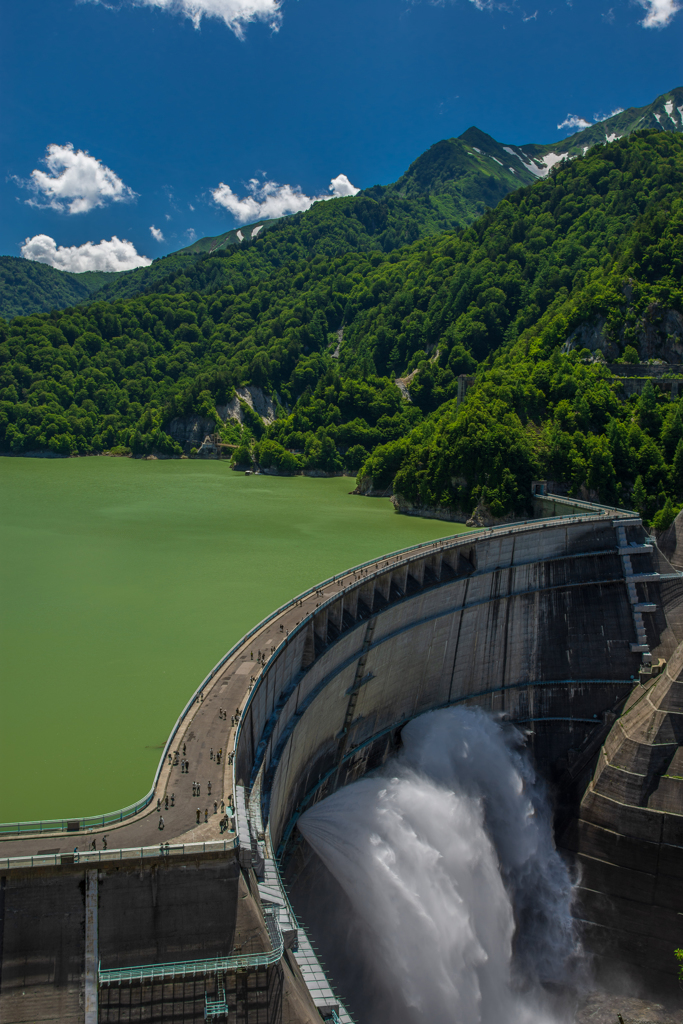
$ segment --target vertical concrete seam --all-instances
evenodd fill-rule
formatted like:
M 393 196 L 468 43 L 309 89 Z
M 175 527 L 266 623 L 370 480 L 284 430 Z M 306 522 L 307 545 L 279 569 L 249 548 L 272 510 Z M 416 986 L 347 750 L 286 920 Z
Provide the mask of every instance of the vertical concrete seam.
M 98 873 L 95 869 L 86 871 L 85 886 L 85 1012 L 84 1019 L 86 1024 L 98 1024 Z

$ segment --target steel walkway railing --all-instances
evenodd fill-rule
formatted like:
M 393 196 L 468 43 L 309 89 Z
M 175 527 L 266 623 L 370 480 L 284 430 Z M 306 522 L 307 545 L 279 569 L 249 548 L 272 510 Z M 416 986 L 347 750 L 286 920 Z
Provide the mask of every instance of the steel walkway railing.
M 92 864 L 131 860 L 212 853 L 230 852 L 239 846 L 239 838 L 233 835 L 230 839 L 180 844 L 164 843 L 145 847 L 115 848 L 104 850 L 97 850 L 28 855 L 0 858 L 0 869 L 15 869 L 58 866 L 68 864 Z
M 145 965 L 127 968 L 98 970 L 98 979 L 100 985 L 165 982 L 190 977 L 205 976 L 245 968 L 254 968 L 276 964 L 282 957 L 284 946 L 282 934 L 274 914 L 264 910 L 264 915 L 271 942 L 275 939 L 272 950 L 260 953 L 208 959 Z

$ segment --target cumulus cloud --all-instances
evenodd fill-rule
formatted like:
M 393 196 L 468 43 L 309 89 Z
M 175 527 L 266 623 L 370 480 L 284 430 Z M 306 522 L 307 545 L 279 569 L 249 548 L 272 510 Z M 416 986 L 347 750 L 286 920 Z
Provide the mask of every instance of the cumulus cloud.
M 637 0 L 646 10 L 646 14 L 641 23 L 645 28 L 662 28 L 668 25 L 674 16 L 681 8 L 681 3 L 677 0 Z
M 14 178 L 17 183 L 34 191 L 39 196 L 25 201 L 30 205 L 44 208 L 48 207 L 72 214 L 83 213 L 111 202 L 126 202 L 134 200 L 136 195 L 113 171 L 86 151 L 76 150 L 70 142 L 63 146 L 52 144 L 47 147 L 46 155 L 43 161 L 47 167 L 47 172 L 35 168 L 27 180 Z
M 57 246 L 53 238 L 43 233 L 26 240 L 20 251 L 24 258 L 47 264 L 60 270 L 78 273 L 89 271 L 122 271 L 150 265 L 152 260 L 142 255 L 138 254 L 132 242 L 114 236 L 108 241 L 103 239 L 99 243 L 87 242 L 80 246 Z
M 584 119 L 578 115 L 568 114 L 565 120 L 561 123 L 557 125 L 558 130 L 564 130 L 566 129 L 575 131 L 587 128 L 591 126 L 591 122 Z
M 281 22 L 281 8 L 282 0 L 133 0 L 134 4 L 156 7 L 168 12 L 182 15 L 192 19 L 195 29 L 199 29 L 203 17 L 213 17 L 221 19 L 238 38 L 243 39 L 245 26 L 251 22 L 260 21 L 266 23 L 275 31 L 279 29 Z M 97 3 L 105 0 L 90 0 Z
M 221 182 L 211 193 L 215 202 L 229 211 L 241 223 L 270 218 L 276 218 L 307 210 L 317 201 L 356 195 L 360 190 L 351 183 L 346 175 L 341 174 L 332 179 L 328 188 L 329 195 L 308 196 L 302 190 L 300 186 L 282 185 L 272 181 L 261 182 L 257 179 L 251 179 L 247 185 L 248 195 L 242 198 L 236 195 L 229 186 Z
M 150 228 L 150 231 L 155 241 L 160 242 L 165 242 L 164 236 L 161 229 L 157 229 L 153 224 Z

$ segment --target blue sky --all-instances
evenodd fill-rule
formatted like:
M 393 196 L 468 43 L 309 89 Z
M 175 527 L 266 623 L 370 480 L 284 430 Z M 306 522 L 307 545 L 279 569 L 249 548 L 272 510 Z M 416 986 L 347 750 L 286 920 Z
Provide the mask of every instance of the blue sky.
M 683 4 L 678 0 L 309 0 L 23 0 L 3 5 L 2 219 L 0 253 L 18 256 L 27 237 L 48 236 L 29 251 L 69 270 L 133 264 L 141 254 L 151 260 L 181 247 L 194 238 L 235 228 L 264 196 L 250 180 L 291 186 L 289 194 L 270 186 L 270 210 L 287 199 L 305 206 L 302 196 L 330 195 L 330 181 L 344 174 L 355 188 L 391 182 L 430 144 L 476 125 L 505 143 L 552 142 L 566 135 L 556 127 L 571 113 L 588 120 L 619 107 L 640 106 L 682 82 Z M 252 194 L 252 204 L 242 214 L 235 201 Z M 51 145 L 52 170 L 44 161 Z M 341 178 L 336 190 L 350 190 Z

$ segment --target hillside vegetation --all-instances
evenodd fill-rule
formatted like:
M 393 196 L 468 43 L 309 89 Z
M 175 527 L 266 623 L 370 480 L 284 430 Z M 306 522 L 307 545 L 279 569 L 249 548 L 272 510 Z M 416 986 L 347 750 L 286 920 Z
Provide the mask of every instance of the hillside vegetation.
M 111 279 L 116 277 L 115 273 L 91 271 L 77 274 L 64 272 L 41 263 L 11 256 L 0 256 L 0 317 L 8 320 L 20 315 L 50 311 L 56 308 L 64 308 L 89 299 L 92 294 L 100 289 Z
M 683 405 L 651 389 L 626 402 L 598 356 L 576 350 L 583 328 L 599 321 L 607 347 L 627 355 L 655 333 L 669 349 L 683 306 L 683 137 L 651 130 L 594 150 L 552 172 L 548 178 L 511 194 L 466 230 L 442 232 L 396 247 L 412 218 L 379 195 L 316 204 L 310 211 L 273 225 L 263 237 L 234 249 L 192 257 L 178 256 L 154 264 L 154 292 L 18 319 L 0 330 L 0 442 L 6 452 L 48 448 L 63 455 L 127 446 L 135 453 L 180 451 L 167 432 L 171 418 L 197 412 L 216 419 L 225 438 L 239 445 L 238 457 L 289 472 L 303 468 L 328 472 L 358 470 L 361 489 L 393 487 L 405 503 L 468 515 L 478 502 L 498 516 L 526 510 L 532 477 L 548 477 L 610 501 L 635 504 L 649 518 L 668 513 L 683 496 Z M 268 428 L 254 414 L 222 425 L 215 410 L 248 382 L 278 396 L 283 414 Z M 465 402 L 456 409 L 457 374 L 477 376 Z M 409 403 L 393 381 L 412 372 Z

